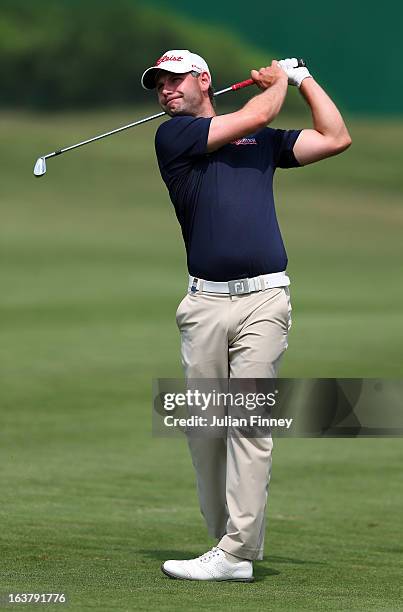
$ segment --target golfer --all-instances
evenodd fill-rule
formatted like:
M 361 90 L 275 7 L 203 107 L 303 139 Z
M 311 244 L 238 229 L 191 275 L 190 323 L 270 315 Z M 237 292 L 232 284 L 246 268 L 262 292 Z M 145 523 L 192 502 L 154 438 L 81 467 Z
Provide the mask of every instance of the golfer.
M 251 77 L 261 91 L 236 112 L 217 116 L 214 102 L 211 73 L 203 58 L 187 50 L 169 50 L 142 75 L 143 88 L 156 90 L 160 107 L 171 117 L 157 129 L 155 144 L 159 167 L 180 224 L 186 249 L 189 278 L 188 292 L 179 305 L 176 316 L 181 336 L 181 352 L 186 378 L 273 378 L 277 376 L 280 360 L 287 347 L 291 308 L 286 253 L 277 220 L 273 197 L 273 175 L 277 168 L 300 167 L 340 153 L 350 146 L 351 140 L 339 110 L 305 67 L 299 67 L 295 58 L 272 62 L 270 66 L 251 71 Z M 253 561 L 263 559 L 266 505 L 271 468 L 272 438 L 223 437 L 187 437 L 196 473 L 200 506 L 210 535 L 218 540 L 216 546 L 196 559 L 166 561 L 161 568 L 169 577 L 192 580 L 253 581 Z M 297 86 L 312 111 L 312 129 L 284 130 L 266 127 L 280 114 L 289 85 Z

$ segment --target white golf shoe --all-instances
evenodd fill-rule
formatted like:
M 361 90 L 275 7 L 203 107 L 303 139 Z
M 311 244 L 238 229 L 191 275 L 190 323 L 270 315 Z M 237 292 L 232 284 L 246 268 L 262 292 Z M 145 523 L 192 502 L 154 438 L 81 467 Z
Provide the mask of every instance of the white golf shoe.
M 169 560 L 164 562 L 161 567 L 163 573 L 172 578 L 190 580 L 217 581 L 228 581 L 253 582 L 253 566 L 251 561 L 245 560 L 234 563 L 228 560 L 223 550 L 213 546 L 212 549 L 199 557 L 188 560 Z

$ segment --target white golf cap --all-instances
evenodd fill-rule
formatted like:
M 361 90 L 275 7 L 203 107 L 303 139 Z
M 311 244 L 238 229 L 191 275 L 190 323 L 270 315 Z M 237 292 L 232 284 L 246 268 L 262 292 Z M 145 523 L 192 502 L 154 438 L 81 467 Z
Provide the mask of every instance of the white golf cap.
M 187 50 L 170 50 L 165 53 L 156 61 L 155 65 L 147 69 L 143 74 L 141 79 L 141 83 L 144 89 L 150 90 L 156 88 L 155 79 L 156 75 L 159 70 L 163 70 L 176 73 L 185 73 L 193 71 L 201 73 L 205 71 L 211 76 L 209 68 L 206 62 L 202 57 Z

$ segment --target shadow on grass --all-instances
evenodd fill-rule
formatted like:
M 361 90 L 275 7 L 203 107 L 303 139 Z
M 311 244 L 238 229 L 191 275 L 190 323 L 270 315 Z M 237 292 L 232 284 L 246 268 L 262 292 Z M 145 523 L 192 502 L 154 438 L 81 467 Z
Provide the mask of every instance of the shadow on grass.
M 327 565 L 326 562 L 310 560 L 304 560 L 286 557 L 285 557 L 271 555 L 266 558 L 267 561 L 277 563 L 291 564 L 302 565 Z

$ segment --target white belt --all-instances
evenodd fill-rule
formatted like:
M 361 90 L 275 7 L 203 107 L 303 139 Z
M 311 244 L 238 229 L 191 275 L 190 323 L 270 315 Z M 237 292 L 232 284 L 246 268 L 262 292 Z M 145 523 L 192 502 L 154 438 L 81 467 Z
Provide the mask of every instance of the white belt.
M 282 287 L 290 285 L 290 280 L 285 271 L 281 272 L 263 275 L 251 278 L 245 278 L 222 282 L 210 281 L 191 276 L 189 276 L 188 292 L 194 293 L 201 292 L 235 295 L 245 294 L 264 290 L 269 288 Z

